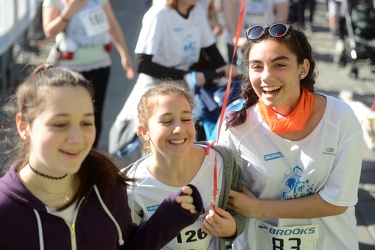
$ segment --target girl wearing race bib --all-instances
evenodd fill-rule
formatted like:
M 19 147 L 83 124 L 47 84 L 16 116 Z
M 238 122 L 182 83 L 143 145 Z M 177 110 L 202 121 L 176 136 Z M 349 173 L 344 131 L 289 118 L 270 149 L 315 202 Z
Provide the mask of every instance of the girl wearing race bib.
M 74 249 L 78 250 L 93 249 L 107 250 L 128 249 L 159 249 L 171 240 L 184 228 L 197 220 L 203 207 L 199 191 L 192 185 L 181 187 L 173 194 L 165 198 L 152 219 L 138 226 L 132 221 L 127 199 L 127 188 L 133 180 L 119 171 L 117 165 L 106 155 L 92 148 L 95 137 L 93 90 L 91 83 L 78 73 L 66 68 L 53 67 L 48 65 L 41 65 L 20 85 L 14 97 L 7 105 L 8 117 L 16 122 L 15 126 L 8 125 L 6 136 L 0 142 L 1 147 L 11 148 L 15 159 L 6 173 L 0 180 L 0 217 L 2 233 L 0 235 L 1 249 Z
M 226 127 L 222 129 L 219 144 L 231 149 L 242 167 L 245 187 L 243 193 L 231 190 L 228 208 L 248 218 L 244 233 L 234 241 L 234 249 L 287 249 L 316 250 L 337 249 L 354 250 L 359 248 L 357 239 L 355 210 L 362 160 L 363 136 L 361 126 L 356 116 L 348 104 L 331 96 L 314 92 L 316 73 L 311 47 L 305 34 L 294 25 L 281 23 L 276 23 L 270 26 L 254 26 L 247 30 L 248 43 L 246 53 L 247 84 L 242 89 L 244 104 L 242 108 L 229 114 L 226 120 Z
M 61 53 L 57 65 L 67 67 L 79 72 L 85 77 L 92 82 L 95 90 L 95 113 L 96 139 L 94 143 L 95 148 L 98 144 L 100 137 L 102 125 L 102 114 L 110 72 L 111 62 L 110 52 L 112 47 L 111 42 L 114 44 L 120 55 L 122 67 L 126 73 L 127 78 L 134 79 L 134 71 L 132 62 L 122 30 L 114 14 L 109 0 L 43 0 L 43 29 L 47 38 L 56 38 L 56 44 Z
M 226 241 L 230 242 L 243 232 L 245 218 L 235 213 L 230 213 L 225 210 L 231 188 L 241 192 L 242 184 L 242 177 L 241 172 L 229 151 L 222 147 L 212 146 L 207 143 L 194 143 L 195 137 L 195 128 L 193 118 L 194 97 L 187 88 L 174 82 L 163 82 L 147 91 L 142 97 L 138 105 L 138 114 L 139 120 L 138 135 L 141 139 L 146 150 L 150 155 L 142 158 L 127 168 L 127 175 L 137 180 L 129 191 L 129 204 L 132 210 L 132 216 L 135 221 L 146 221 L 152 219 L 159 208 L 164 196 L 168 196 L 189 182 L 198 188 L 202 197 L 204 208 L 196 222 L 185 228 L 171 241 L 163 249 L 192 249 L 201 250 L 226 249 Z M 213 174 L 216 167 L 217 175 Z

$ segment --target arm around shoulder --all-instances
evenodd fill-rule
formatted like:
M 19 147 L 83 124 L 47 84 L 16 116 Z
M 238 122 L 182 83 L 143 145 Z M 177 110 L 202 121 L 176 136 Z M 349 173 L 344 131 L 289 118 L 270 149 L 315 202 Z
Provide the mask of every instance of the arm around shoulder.
M 222 207 L 224 209 L 226 209 L 226 206 L 229 199 L 229 191 L 232 190 L 239 192 L 242 192 L 243 185 L 242 184 L 242 178 L 243 180 L 242 172 L 235 159 L 231 150 L 222 146 L 216 146 L 214 150 L 218 150 L 221 154 L 223 158 L 225 171 L 224 170 L 226 180 L 225 183 L 231 183 L 223 187 L 223 192 L 224 196 Z M 233 211 L 229 211 L 235 221 L 236 225 L 236 234 L 231 237 L 224 237 L 223 239 L 227 241 L 232 241 L 243 232 L 245 227 L 246 221 L 245 217 L 238 213 Z
M 232 175 L 231 190 L 234 190 L 238 192 L 242 192 L 243 190 L 242 180 L 243 178 L 242 172 L 240 168 L 232 154 L 230 154 L 230 159 L 233 166 Z M 230 213 L 233 217 L 236 223 L 237 228 L 236 229 L 236 235 L 230 238 L 226 239 L 227 240 L 234 240 L 237 236 L 241 235 L 244 230 L 246 223 L 246 218 L 240 214 L 236 212 L 232 211 L 230 211 Z

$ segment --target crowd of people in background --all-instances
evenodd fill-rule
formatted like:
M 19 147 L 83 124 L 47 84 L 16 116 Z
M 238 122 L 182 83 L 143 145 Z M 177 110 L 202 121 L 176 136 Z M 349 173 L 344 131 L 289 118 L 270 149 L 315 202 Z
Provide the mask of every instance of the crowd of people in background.
M 276 20 L 294 22 L 304 27 L 306 31 L 313 31 L 314 27 L 314 16 L 317 5 L 316 0 L 277 0 L 273 1 L 246 1 L 245 15 L 251 15 L 254 17 L 244 20 L 244 27 L 248 27 L 257 22 L 254 18 L 255 12 L 259 13 L 264 12 L 269 16 L 268 21 Z M 206 11 L 210 26 L 214 35 L 219 36 L 224 34 L 228 49 L 228 54 L 223 56 L 231 63 L 233 48 L 233 39 L 236 33 L 239 11 L 242 0 L 229 0 L 225 1 L 213 0 L 201 0 L 201 5 Z M 40 0 L 41 3 L 34 20 L 18 41 L 21 45 L 23 50 L 34 52 L 38 52 L 38 46 L 36 46 L 36 41 L 46 39 L 42 29 L 42 10 L 43 0 Z M 327 11 L 326 17 L 329 28 L 332 34 L 336 35 L 339 23 L 340 14 L 342 16 L 344 11 L 341 7 L 341 0 L 326 0 L 325 3 Z M 146 2 L 146 6 L 150 7 L 156 4 L 165 3 L 166 0 L 151 0 Z M 224 19 L 219 21 L 221 14 Z

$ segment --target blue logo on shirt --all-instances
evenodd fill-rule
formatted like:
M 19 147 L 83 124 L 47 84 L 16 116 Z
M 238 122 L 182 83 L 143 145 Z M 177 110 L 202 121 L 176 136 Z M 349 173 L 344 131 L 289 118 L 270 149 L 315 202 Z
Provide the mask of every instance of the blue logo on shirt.
M 303 169 L 296 165 L 293 169 L 289 169 L 289 170 L 285 172 L 283 181 L 288 189 L 283 192 L 283 200 L 285 200 L 305 197 L 310 195 L 314 193 L 315 191 L 314 184 L 310 183 L 310 179 L 304 180 L 302 180 L 303 173 Z
M 280 152 L 275 152 L 277 153 L 267 154 L 269 155 L 264 155 L 264 160 L 266 161 L 273 160 L 278 158 L 282 158 L 284 157 L 282 153 Z
M 147 211 L 151 212 L 152 211 L 156 211 L 159 206 L 160 205 L 152 205 L 154 206 L 150 206 L 146 207 Z
M 175 27 L 174 26 L 173 31 L 179 33 L 177 32 L 182 32 L 183 28 L 181 27 Z

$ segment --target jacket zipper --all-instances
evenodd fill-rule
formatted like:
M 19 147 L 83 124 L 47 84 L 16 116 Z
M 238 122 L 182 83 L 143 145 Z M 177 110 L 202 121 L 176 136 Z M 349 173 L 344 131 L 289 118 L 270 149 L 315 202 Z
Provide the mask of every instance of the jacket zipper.
M 70 224 L 67 223 L 70 229 L 71 239 L 71 249 L 73 250 L 77 250 L 76 237 L 76 229 L 75 227 L 76 223 L 75 223 L 77 218 L 80 206 L 81 205 L 83 200 L 84 200 L 84 196 L 79 203 L 77 207 L 77 208 L 76 212 L 74 216 L 73 222 L 74 223 Z

